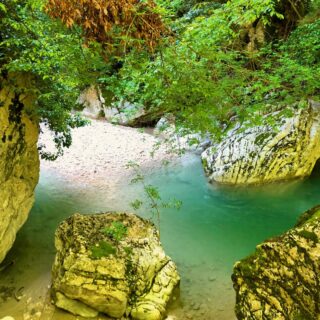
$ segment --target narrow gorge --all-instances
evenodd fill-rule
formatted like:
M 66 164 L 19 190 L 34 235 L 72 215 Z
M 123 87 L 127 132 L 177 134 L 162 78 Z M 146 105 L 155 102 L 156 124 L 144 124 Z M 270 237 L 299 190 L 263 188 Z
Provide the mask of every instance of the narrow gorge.
M 257 1 L 235 0 L 79 0 L 0 0 L 0 320 L 131 320 L 320 320 L 320 314 L 320 188 L 320 0 L 287 0 Z

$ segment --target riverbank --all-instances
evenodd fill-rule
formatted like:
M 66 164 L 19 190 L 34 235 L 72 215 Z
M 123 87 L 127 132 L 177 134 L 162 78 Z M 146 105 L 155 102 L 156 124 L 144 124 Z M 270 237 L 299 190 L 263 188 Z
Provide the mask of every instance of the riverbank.
M 41 160 L 41 170 L 49 171 L 53 174 L 58 175 L 67 180 L 86 186 L 95 187 L 99 189 L 110 190 L 115 189 L 122 183 L 124 179 L 128 179 L 133 173 L 132 169 L 126 169 L 128 162 L 132 161 L 138 164 L 145 174 L 154 168 L 159 167 L 165 162 L 169 160 L 173 160 L 178 157 L 172 154 L 168 145 L 162 143 L 154 136 L 138 129 L 114 125 L 102 120 L 90 120 L 90 124 L 84 127 L 72 129 L 73 142 L 70 148 L 65 150 L 64 155 L 60 157 L 55 161 Z M 46 145 L 48 151 L 53 151 L 54 147 L 53 140 L 50 132 L 42 128 L 43 133 L 40 136 L 40 143 Z

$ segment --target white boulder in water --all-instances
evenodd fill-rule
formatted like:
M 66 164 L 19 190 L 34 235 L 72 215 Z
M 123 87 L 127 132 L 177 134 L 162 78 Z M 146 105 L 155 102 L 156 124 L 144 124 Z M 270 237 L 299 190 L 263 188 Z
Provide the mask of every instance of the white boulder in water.
M 305 109 L 295 109 L 292 117 L 288 118 L 280 117 L 276 114 L 271 115 L 276 121 L 276 126 L 265 125 L 249 128 L 241 132 L 235 130 L 230 134 L 218 145 L 208 148 L 202 155 L 202 159 L 205 171 L 209 178 L 210 182 L 216 182 L 224 184 L 257 184 L 268 183 L 283 180 L 306 177 L 310 175 L 317 161 L 320 157 L 320 106 L 315 103 L 310 103 L 309 107 Z
M 86 215 L 76 214 L 63 222 L 56 231 L 55 243 L 57 252 L 53 268 L 53 275 L 52 294 L 55 305 L 76 315 L 87 317 L 95 317 L 100 312 L 117 319 L 123 316 L 138 320 L 161 320 L 165 315 L 166 307 L 180 281 L 175 264 L 165 253 L 161 246 L 158 233 L 153 224 L 132 214 L 107 213 L 103 214 Z

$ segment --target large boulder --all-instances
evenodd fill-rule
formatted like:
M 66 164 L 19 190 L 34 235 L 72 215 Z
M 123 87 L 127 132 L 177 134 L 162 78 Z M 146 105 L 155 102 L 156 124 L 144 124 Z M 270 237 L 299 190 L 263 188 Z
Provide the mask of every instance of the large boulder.
M 150 222 L 131 214 L 106 213 L 102 214 L 86 215 L 76 214 L 64 221 L 56 231 L 55 243 L 57 252 L 53 268 L 52 294 L 55 305 L 76 315 L 87 317 L 97 316 L 99 312 L 106 314 L 114 318 L 128 317 L 139 320 L 161 320 L 165 314 L 166 306 L 179 282 L 179 276 L 175 265 L 162 249 L 157 230 Z
M 83 108 L 82 113 L 85 116 L 91 118 L 96 119 L 100 118 L 104 116 L 105 101 L 103 97 L 102 96 L 101 91 L 98 86 L 91 85 L 91 86 L 82 91 L 77 101 L 77 104 L 81 106 Z
M 22 93 L 22 88 L 27 88 L 32 80 L 18 75 L 14 76 L 10 75 L 10 80 L 0 78 L 1 83 L 0 88 L 0 195 L 0 262 L 2 261 L 13 244 L 17 233 L 26 220 L 34 201 L 34 190 L 39 178 L 39 159 L 37 147 L 37 143 L 39 131 L 37 119 L 33 117 L 34 98 L 29 94 Z
M 310 175 L 317 161 L 320 157 L 320 105 L 315 103 L 310 103 L 309 107 L 305 109 L 293 109 L 294 115 L 289 118 L 280 117 L 277 113 L 269 115 L 277 122 L 275 126 L 267 125 L 259 126 L 247 129 L 242 132 L 239 129 L 232 132 L 220 144 L 213 146 L 205 151 L 202 155 L 203 164 L 210 181 L 225 184 L 257 184 L 268 183 L 283 180 L 306 177 Z
M 170 146 L 170 151 L 178 153 L 188 151 L 195 152 L 200 154 L 212 144 L 208 136 L 200 133 L 190 133 L 190 130 L 186 130 L 185 128 L 181 128 L 177 129 L 175 122 L 175 117 L 171 114 L 167 114 L 160 119 L 157 123 L 154 129 L 153 134 L 161 139 Z
M 130 103 L 126 101 L 122 101 L 119 105 L 112 105 L 112 107 L 106 107 L 104 108 L 104 112 L 106 120 L 112 123 L 121 125 L 126 126 L 131 126 L 136 120 L 145 115 L 145 112 L 143 108 L 137 106 Z
M 255 253 L 246 259 L 235 264 L 234 272 L 232 277 L 236 294 L 236 314 L 238 319 L 257 320 L 320 320 L 320 314 L 320 205 L 304 213 L 296 226 L 278 238 L 271 239 L 258 246 Z
M 91 85 L 82 91 L 76 102 L 82 111 L 82 114 L 87 117 L 95 119 L 104 118 L 109 122 L 120 125 L 134 127 L 141 127 L 152 126 L 156 124 L 163 114 L 163 112 L 158 110 L 147 110 L 141 106 L 124 100 L 116 102 L 106 102 L 99 87 L 94 85 Z
M 150 127 L 154 126 L 161 117 L 163 113 L 162 111 L 148 110 L 139 105 L 133 104 L 127 101 L 121 101 L 117 103 L 114 103 L 110 106 L 104 107 L 105 119 L 110 122 L 116 124 L 132 127 Z

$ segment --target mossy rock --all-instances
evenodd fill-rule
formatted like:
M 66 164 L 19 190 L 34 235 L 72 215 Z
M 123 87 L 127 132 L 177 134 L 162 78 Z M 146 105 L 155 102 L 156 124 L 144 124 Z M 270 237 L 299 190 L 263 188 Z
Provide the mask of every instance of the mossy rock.
M 238 319 L 257 320 L 272 319 L 287 320 L 319 320 L 320 314 L 320 241 L 320 206 L 316 206 L 303 214 L 294 228 L 280 236 L 269 240 L 257 246 L 255 253 L 243 260 L 235 264 L 232 278 L 236 295 L 236 314 Z
M 160 320 L 165 316 L 166 306 L 172 294 L 180 279 L 175 265 L 162 249 L 158 232 L 152 223 L 131 213 L 108 213 L 88 215 L 75 214 L 61 223 L 56 232 L 55 243 L 57 251 L 52 273 L 53 277 L 52 294 L 54 302 L 57 306 L 77 315 L 92 314 L 96 311 L 117 319 L 126 316 L 139 320 L 148 319 Z

